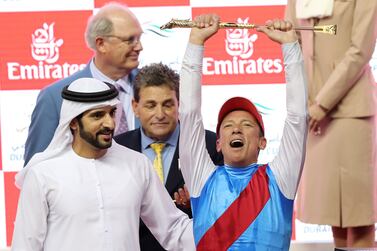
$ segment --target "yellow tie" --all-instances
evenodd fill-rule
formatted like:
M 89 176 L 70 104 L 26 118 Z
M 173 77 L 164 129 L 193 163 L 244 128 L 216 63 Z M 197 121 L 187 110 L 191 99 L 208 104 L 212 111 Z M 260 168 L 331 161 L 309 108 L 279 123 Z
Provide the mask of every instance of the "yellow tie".
M 165 146 L 165 144 L 163 143 L 153 143 L 149 145 L 151 146 L 151 148 L 155 151 L 156 155 L 156 156 L 153 163 L 154 168 L 156 171 L 162 183 L 164 183 L 163 167 L 162 160 L 162 154 L 161 156 L 162 151 Z

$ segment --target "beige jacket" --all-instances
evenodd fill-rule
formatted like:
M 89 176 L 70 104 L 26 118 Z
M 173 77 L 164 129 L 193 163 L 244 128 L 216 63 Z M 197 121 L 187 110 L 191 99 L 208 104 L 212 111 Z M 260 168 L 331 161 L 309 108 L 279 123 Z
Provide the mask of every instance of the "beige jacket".
M 305 65 L 309 80 L 309 105 L 317 102 L 322 106 L 330 110 L 330 117 L 361 117 L 370 116 L 375 113 L 376 84 L 372 74 L 369 62 L 375 48 L 377 33 L 377 0 L 334 0 L 334 14 L 330 17 L 319 19 L 314 18 L 308 19 L 296 19 L 296 0 L 288 0 L 286 12 L 286 19 L 290 20 L 294 26 L 306 26 L 336 24 L 338 28 L 337 35 L 333 36 L 327 34 L 315 33 L 308 31 L 302 31 L 300 35 L 305 61 Z

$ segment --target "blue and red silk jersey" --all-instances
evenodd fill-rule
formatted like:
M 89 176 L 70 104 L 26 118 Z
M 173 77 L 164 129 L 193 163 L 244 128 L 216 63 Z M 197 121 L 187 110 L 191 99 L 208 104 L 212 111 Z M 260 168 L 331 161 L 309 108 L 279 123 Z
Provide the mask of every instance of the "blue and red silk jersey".
M 287 199 L 280 191 L 270 167 L 266 165 L 261 166 L 256 164 L 251 165 L 243 168 L 234 168 L 226 165 L 218 167 L 208 179 L 199 196 L 191 198 L 191 204 L 193 213 L 194 225 L 194 234 L 195 242 L 199 250 L 204 250 L 208 251 L 215 250 L 239 250 L 258 251 L 269 250 L 273 251 L 278 250 L 289 250 L 292 228 L 293 200 Z M 244 215 L 256 210 L 251 217 Z M 243 197 L 243 206 L 239 203 L 240 197 Z M 238 229 L 242 223 L 246 226 L 242 229 Z M 238 231 L 240 235 L 233 236 Z M 203 242 L 207 243 L 203 246 Z M 229 238 L 229 240 L 223 240 Z

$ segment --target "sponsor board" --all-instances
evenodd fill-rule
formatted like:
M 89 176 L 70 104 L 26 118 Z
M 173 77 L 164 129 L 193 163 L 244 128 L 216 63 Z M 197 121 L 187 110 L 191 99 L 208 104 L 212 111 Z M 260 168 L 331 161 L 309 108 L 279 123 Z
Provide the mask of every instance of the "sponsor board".
M 296 222 L 295 226 L 296 230 L 296 241 L 301 242 L 315 243 L 318 242 L 332 242 L 333 240 L 331 226 L 327 225 L 306 224 L 296 219 L 295 222 Z M 375 240 L 377 241 L 377 224 L 375 224 L 376 228 L 376 236 Z
M 173 17 L 178 16 L 186 18 L 191 18 L 191 8 L 177 6 L 179 7 L 158 7 L 136 8 L 132 8 L 133 13 L 134 12 L 141 24 L 144 32 L 141 39 L 143 47 L 143 50 L 140 55 L 140 67 L 156 62 L 161 62 L 167 65 L 176 71 L 180 70 L 183 58 L 188 41 L 190 29 L 176 29 L 160 30 L 160 26 L 167 23 Z
M 25 142 L 26 140 L 32 112 L 34 108 L 37 96 L 39 91 L 28 90 L 21 91 L 0 91 L 0 110 L 2 118 L 1 121 L 1 133 L 2 157 L 3 171 L 17 171 L 23 168 L 23 158 Z
M 4 191 L 4 186 L 5 188 L 4 182 L 4 178 L 3 171 L 0 171 L 0 248 L 3 247 L 7 246 L 6 243 L 6 222 L 6 214 L 4 200 L 5 202 Z
M 11 246 L 12 237 L 13 235 L 14 223 L 16 216 L 18 199 L 19 195 L 19 189 L 17 189 L 14 183 L 14 178 L 16 174 L 16 172 L 4 172 L 5 196 L 5 201 L 6 223 L 6 242 L 7 246 Z
M 326 225 L 307 224 L 300 221 L 296 219 L 295 222 L 296 236 L 296 240 L 299 241 L 332 241 L 332 231 L 330 226 Z
M 196 7 L 206 7 L 227 6 L 259 6 L 264 5 L 262 6 L 275 5 L 285 5 L 287 4 L 287 0 L 262 0 L 264 1 L 256 0 L 231 0 L 233 1 L 225 0 L 215 0 L 217 1 L 209 0 L 190 0 L 190 2 L 191 6 Z
M 1 119 L 2 121 L 1 116 L 1 101 L 0 103 L 0 173 L 2 170 L 2 165 L 3 167 L 2 158 L 2 147 L 1 132 Z M 1 98 L 1 93 L 0 96 Z M 0 202 L 1 204 L 1 199 Z
M 185 5 L 189 6 L 190 4 L 190 0 L 152 0 L 154 1 L 148 0 L 116 0 L 114 1 L 119 2 L 127 5 L 130 7 L 140 7 L 161 6 L 181 6 Z M 94 2 L 95 8 L 99 8 L 105 4 L 112 1 L 106 0 L 94 0 Z
M 55 1 L 47 0 L 32 0 L 34 1 L 26 0 L 0 0 L 0 12 L 25 12 L 46 11 L 75 10 L 89 10 L 93 9 L 93 0 L 78 0 L 80 1 L 74 0 Z
M 88 17 L 93 13 L 90 11 L 68 11 L 64 12 L 45 12 L 23 13 L 3 13 L 0 17 L 0 23 L 6 35 L 0 37 L 0 43 L 2 47 L 2 56 L 0 59 L 0 81 L 2 90 L 29 89 L 39 89 L 55 81 L 68 76 L 84 67 L 91 57 L 92 53 L 86 46 L 84 38 L 84 32 Z
M 284 83 L 284 72 L 282 54 L 280 45 L 273 42 L 263 34 L 251 29 L 222 29 L 213 37 L 207 41 L 206 45 L 207 49 L 203 61 L 203 84 L 255 84 L 278 83 Z M 228 22 L 264 24 L 267 19 L 283 17 L 284 10 L 285 6 L 256 6 L 250 7 L 228 7 L 206 8 L 193 8 L 193 17 L 199 14 L 211 12 L 217 13 L 222 19 Z
M 98 8 L 108 1 L 100 0 L 72 0 L 60 1 L 38 0 L 0 0 L 0 26 L 4 32 L 0 39 L 1 45 L 0 70 L 0 249 L 6 246 L 10 246 L 19 192 L 14 186 L 14 173 L 22 168 L 24 147 L 31 113 L 34 107 L 38 91 L 23 91 L 33 89 L 39 89 L 61 77 L 68 75 L 84 66 L 92 56 L 92 52 L 87 48 L 84 39 L 85 26 L 94 6 Z M 269 41 L 264 35 L 251 30 L 235 30 L 227 32 L 222 29 L 207 45 L 203 93 L 203 112 L 204 122 L 207 129 L 215 130 L 218 110 L 224 101 L 233 96 L 244 96 L 254 101 L 263 115 L 266 126 L 267 149 L 261 152 L 258 162 L 263 163 L 270 161 L 276 154 L 279 145 L 285 114 L 285 92 L 284 77 L 280 68 L 282 60 L 279 46 Z M 142 41 L 144 50 L 140 56 L 140 66 L 155 62 L 162 62 L 179 71 L 188 38 L 189 29 L 177 29 L 161 32 L 158 27 L 173 18 L 185 19 L 195 15 L 210 12 L 219 14 L 223 21 L 257 23 L 262 24 L 269 18 L 282 17 L 286 1 L 282 0 L 236 0 L 232 1 L 226 0 L 159 0 L 153 1 L 141 0 L 119 1 L 127 3 L 140 21 L 144 30 Z M 295 220 L 296 224 L 292 237 L 298 241 L 315 242 L 332 240 L 330 226 L 308 225 Z M 377 49 L 369 63 L 377 80 Z

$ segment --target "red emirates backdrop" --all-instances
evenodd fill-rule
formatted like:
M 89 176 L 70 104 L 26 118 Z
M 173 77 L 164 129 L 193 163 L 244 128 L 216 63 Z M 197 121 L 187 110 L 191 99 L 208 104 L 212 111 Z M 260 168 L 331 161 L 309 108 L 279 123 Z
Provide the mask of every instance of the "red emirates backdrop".
M 126 4 L 130 7 L 134 7 L 151 6 L 186 6 L 190 5 L 190 0 L 129 0 L 125 1 L 117 0 L 115 1 L 118 2 Z M 95 0 L 95 8 L 99 8 L 109 1 L 105 0 Z
M 13 236 L 14 223 L 13 223 L 15 219 L 17 210 L 17 205 L 19 194 L 20 191 L 14 185 L 14 178 L 16 174 L 15 172 L 8 172 L 4 173 L 5 195 L 5 202 L 6 208 L 5 206 L 6 220 L 6 228 L 7 242 L 7 246 L 11 245 L 12 236 Z
M 109 0 L 65 0 L 63 5 L 62 1 L 40 0 L 0 0 L 0 29 L 2 33 L 0 37 L 0 250 L 11 244 L 19 191 L 14 185 L 14 175 L 23 167 L 23 152 L 32 110 L 39 90 L 44 87 L 84 67 L 89 61 L 93 54 L 86 46 L 84 35 L 88 17 Z M 254 30 L 229 29 L 220 31 L 207 42 L 203 64 L 203 102 L 207 102 L 203 109 L 203 120 L 205 125 L 216 125 L 216 115 L 210 120 L 211 115 L 215 115 L 221 103 L 231 96 L 254 97 L 264 113 L 264 118 L 270 134 L 269 142 L 264 153 L 265 159 L 272 159 L 277 151 L 284 121 L 280 119 L 285 98 L 284 85 L 284 70 L 280 46 L 267 39 L 265 35 Z M 144 29 L 142 40 L 144 51 L 140 56 L 141 63 L 161 62 L 179 69 L 187 39 L 182 29 L 160 30 L 160 26 L 172 18 L 186 19 L 204 13 L 217 13 L 223 22 L 234 22 L 264 24 L 267 19 L 283 18 L 286 0 L 123 0 L 115 0 L 131 7 Z M 294 219 L 292 238 L 301 241 L 311 242 L 332 240 L 330 227 L 304 224 Z M 370 65 L 377 77 L 377 52 L 376 51 Z
M 1 155 L 2 151 L 1 136 L 1 129 L 0 131 L 0 173 L 2 170 L 2 153 Z M 1 111 L 0 113 L 0 130 L 1 128 Z M 1 200 L 0 203 L 2 203 Z M 1 172 L 0 174 L 1 176 Z
M 92 52 L 87 48 L 84 37 L 85 29 L 88 17 L 92 14 L 92 11 L 50 11 L 46 12 L 1 13 L 0 18 L 0 23 L 6 35 L 0 37 L 1 50 L 0 65 L 0 86 L 2 90 L 14 90 L 39 89 L 53 82 L 69 75 L 76 71 L 91 58 Z
M 238 29 L 222 29 L 213 37 L 206 43 L 205 57 L 203 63 L 203 84 L 262 84 L 268 84 L 285 83 L 284 76 L 283 62 L 280 45 L 272 42 L 263 34 L 254 30 Z M 201 8 L 193 8 L 192 13 L 192 17 L 204 13 L 215 13 L 219 15 L 224 22 L 238 22 L 245 23 L 264 24 L 266 20 L 270 19 L 281 18 L 284 16 L 284 5 L 276 6 L 253 6 L 231 7 Z

